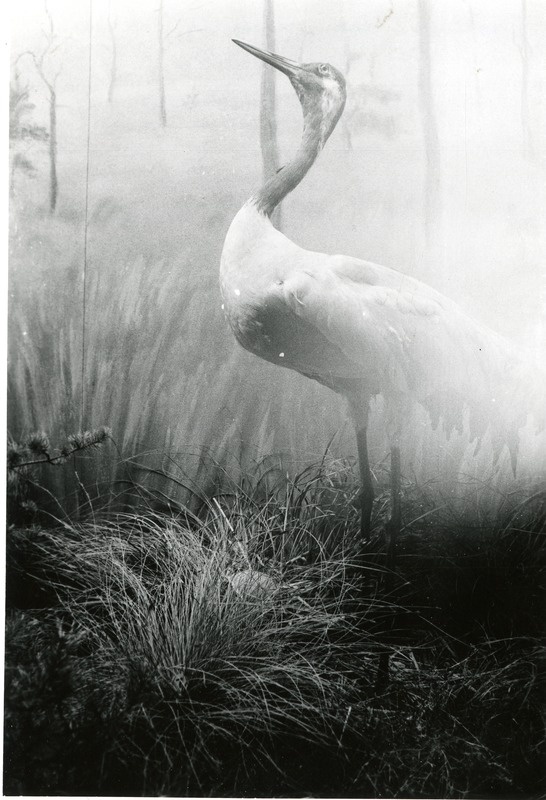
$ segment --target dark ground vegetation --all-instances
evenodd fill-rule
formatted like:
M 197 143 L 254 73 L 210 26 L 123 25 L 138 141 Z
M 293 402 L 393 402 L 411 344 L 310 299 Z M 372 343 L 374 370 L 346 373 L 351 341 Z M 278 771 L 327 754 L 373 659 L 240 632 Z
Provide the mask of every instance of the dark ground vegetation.
M 195 514 L 182 508 L 159 512 L 152 502 L 126 513 L 96 510 L 77 520 L 53 524 L 24 518 L 13 507 L 7 542 L 7 609 L 4 794 L 415 797 L 540 797 L 546 788 L 543 674 L 545 496 L 541 494 L 504 498 L 493 512 L 471 512 L 452 500 L 435 506 L 421 486 L 404 486 L 404 523 L 394 580 L 385 581 L 382 533 L 390 502 L 386 487 L 375 504 L 374 533 L 361 562 L 357 557 L 358 512 L 353 503 L 355 489 L 351 471 L 342 463 L 327 471 L 323 464 L 265 491 L 256 477 L 218 492 Z M 390 653 L 390 682 L 378 688 L 377 667 L 381 651 Z M 265 573 L 270 580 L 261 593 L 247 580 Z

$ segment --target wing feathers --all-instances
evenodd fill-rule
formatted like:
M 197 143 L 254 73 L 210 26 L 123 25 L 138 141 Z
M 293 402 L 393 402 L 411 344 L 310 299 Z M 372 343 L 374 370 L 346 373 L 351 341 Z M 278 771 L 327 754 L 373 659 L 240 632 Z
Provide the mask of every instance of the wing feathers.
M 460 308 L 425 285 L 392 270 L 356 260 L 316 255 L 319 259 L 316 267 L 293 272 L 280 288 L 283 303 L 295 315 L 312 327 L 337 348 L 354 370 L 355 380 L 361 380 L 371 387 L 373 392 L 382 393 L 386 400 L 408 394 L 428 408 L 432 418 L 442 418 L 447 431 L 462 427 L 464 408 L 470 409 L 470 426 L 477 435 L 482 435 L 490 422 L 499 416 L 499 390 L 509 373 L 512 360 L 509 350 L 498 336 L 465 315 Z

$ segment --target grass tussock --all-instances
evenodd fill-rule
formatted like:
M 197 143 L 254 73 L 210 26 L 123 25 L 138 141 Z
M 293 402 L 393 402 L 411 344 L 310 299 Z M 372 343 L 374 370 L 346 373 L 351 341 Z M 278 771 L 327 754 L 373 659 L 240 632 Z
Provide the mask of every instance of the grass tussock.
M 188 511 L 168 515 L 152 512 L 111 516 L 49 529 L 10 530 L 8 569 L 18 579 L 8 584 L 5 780 L 6 793 L 196 795 L 450 797 L 538 797 L 545 788 L 540 645 L 544 631 L 539 611 L 544 589 L 544 515 L 541 495 L 514 503 L 473 529 L 455 505 L 423 510 L 424 492 L 405 486 L 405 522 L 394 579 L 385 582 L 381 533 L 388 507 L 387 494 L 378 497 L 375 534 L 362 553 L 358 545 L 354 488 L 340 469 L 329 470 L 324 465 L 264 493 L 262 480 L 248 480 L 235 491 L 214 496 L 198 516 Z M 376 686 L 379 653 L 390 653 L 390 682 L 380 692 Z

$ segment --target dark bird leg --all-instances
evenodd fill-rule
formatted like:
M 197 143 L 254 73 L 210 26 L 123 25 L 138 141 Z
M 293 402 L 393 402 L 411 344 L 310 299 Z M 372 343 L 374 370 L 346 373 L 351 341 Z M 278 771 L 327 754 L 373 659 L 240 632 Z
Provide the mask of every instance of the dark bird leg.
M 386 525 L 385 531 L 386 537 L 386 566 L 390 573 L 392 578 L 392 572 L 395 566 L 396 546 L 396 542 L 401 529 L 401 469 L 400 450 L 398 445 L 393 445 L 391 451 L 391 493 L 392 505 L 391 516 Z
M 393 445 L 391 449 L 391 498 L 392 502 L 391 515 L 385 527 L 386 551 L 385 562 L 386 570 L 384 578 L 384 594 L 387 599 L 392 592 L 394 579 L 394 571 L 396 560 L 396 544 L 401 528 L 401 473 L 400 450 L 398 445 Z M 390 652 L 386 650 L 380 654 L 376 682 L 376 692 L 382 692 L 387 686 L 389 682 L 389 660 Z M 392 629 L 394 622 L 394 617 L 391 613 L 389 621 L 385 627 L 386 635 Z
M 369 539 L 371 530 L 371 515 L 373 506 L 374 496 L 367 444 L 367 429 L 369 406 L 367 401 L 364 401 L 364 408 L 359 409 L 360 413 L 356 423 L 356 436 L 361 482 L 361 490 L 359 495 L 361 511 L 361 520 L 360 527 L 362 540 L 366 541 Z
M 356 439 L 361 483 L 358 497 L 360 504 L 360 535 L 351 570 L 353 587 L 351 594 L 352 598 L 347 608 L 352 610 L 357 627 L 364 618 L 364 611 L 368 605 L 364 579 L 366 574 L 366 563 L 367 559 L 366 542 L 370 540 L 371 528 L 371 518 L 374 496 L 367 444 L 367 430 L 369 411 L 369 398 L 363 393 L 358 393 L 349 400 L 355 427 Z

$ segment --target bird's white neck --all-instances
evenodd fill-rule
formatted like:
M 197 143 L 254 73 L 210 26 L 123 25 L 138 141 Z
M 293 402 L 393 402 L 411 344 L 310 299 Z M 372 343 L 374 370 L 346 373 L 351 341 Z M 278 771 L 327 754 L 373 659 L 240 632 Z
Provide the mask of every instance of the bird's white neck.
M 301 98 L 304 120 L 302 140 L 299 148 L 294 158 L 274 175 L 269 178 L 256 194 L 251 197 L 249 202 L 254 204 L 261 213 L 269 217 L 275 208 L 303 179 L 315 161 L 336 124 L 343 109 L 344 101 L 338 100 L 333 102 L 329 95 L 324 95 L 320 103 L 309 103 L 305 97 Z
M 306 134 L 305 130 L 300 148 L 294 158 L 266 181 L 264 185 L 251 197 L 249 202 L 255 205 L 259 212 L 269 217 L 277 206 L 290 192 L 294 190 L 308 172 L 320 152 L 322 145 L 314 130 Z

